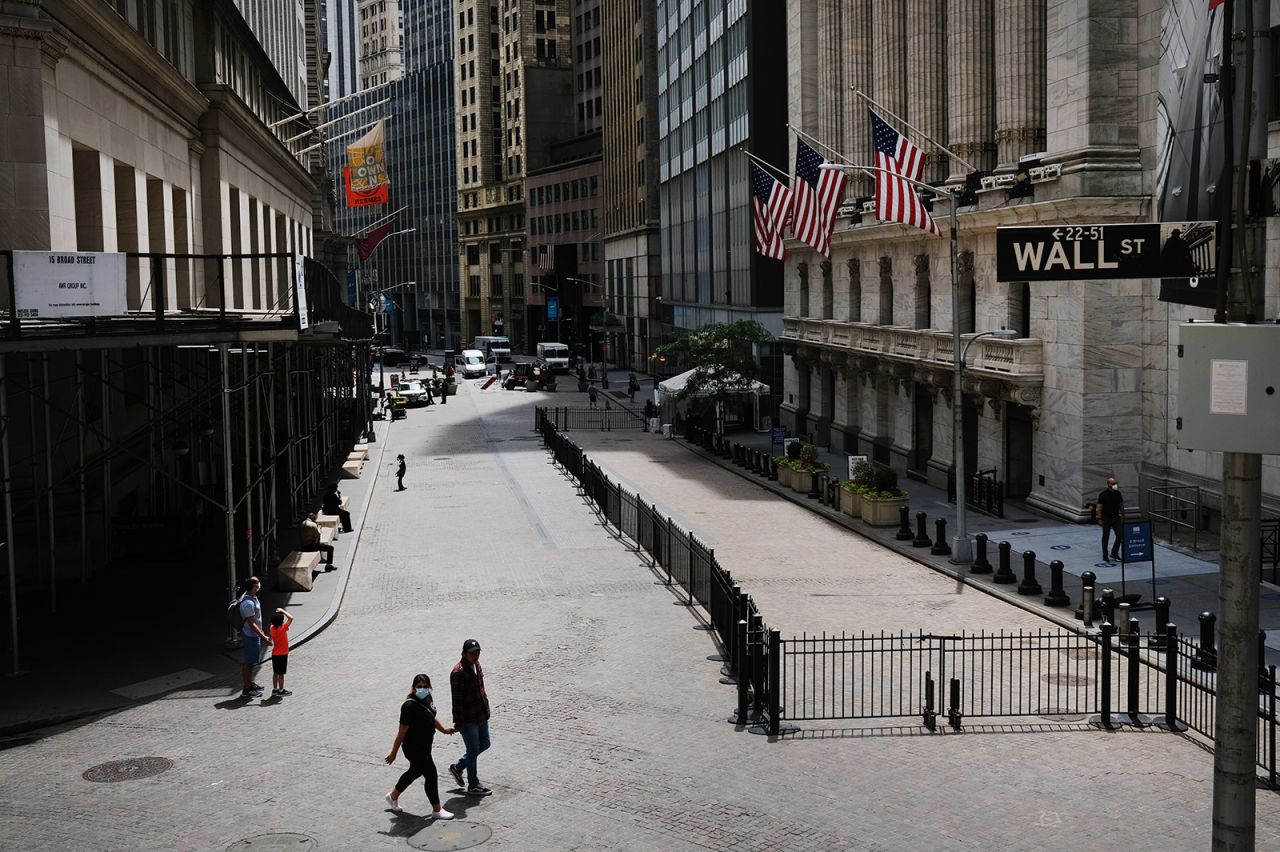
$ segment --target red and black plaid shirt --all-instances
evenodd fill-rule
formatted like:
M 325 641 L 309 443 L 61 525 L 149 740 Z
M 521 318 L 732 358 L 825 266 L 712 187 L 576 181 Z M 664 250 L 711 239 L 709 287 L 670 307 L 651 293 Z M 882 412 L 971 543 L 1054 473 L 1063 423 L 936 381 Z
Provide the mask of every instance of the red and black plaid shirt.
M 452 670 L 450 678 L 452 696 L 453 722 L 455 726 L 462 724 L 487 721 L 490 717 L 490 709 L 484 685 L 482 669 L 478 662 L 472 667 L 463 659 Z

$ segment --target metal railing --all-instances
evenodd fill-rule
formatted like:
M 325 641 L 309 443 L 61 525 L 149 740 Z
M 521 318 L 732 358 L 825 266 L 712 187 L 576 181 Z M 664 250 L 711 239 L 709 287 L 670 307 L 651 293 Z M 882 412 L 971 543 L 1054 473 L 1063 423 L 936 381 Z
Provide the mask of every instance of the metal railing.
M 1199 486 L 1165 486 L 1149 488 L 1147 492 L 1147 507 L 1146 514 L 1152 521 L 1154 531 L 1161 524 L 1167 524 L 1169 531 L 1168 536 L 1170 541 L 1174 540 L 1175 530 L 1182 529 L 1191 530 L 1193 551 L 1198 552 L 1198 535 L 1201 512 L 1201 495 Z
M 649 557 L 649 566 L 685 593 L 681 604 L 703 606 L 723 652 L 725 681 L 738 684 L 738 707 L 732 720 L 773 736 L 786 731 L 794 721 L 869 719 L 920 716 L 931 730 L 941 715 L 958 730 L 965 718 L 1094 716 L 1091 723 L 1103 728 L 1158 725 L 1174 732 L 1190 729 L 1214 741 L 1216 655 L 1211 646 L 1181 636 L 1175 624 L 1165 623 L 1152 635 L 1141 634 L 1132 618 L 1121 633 L 1109 622 L 1098 631 L 1072 629 L 944 635 L 920 633 L 852 633 L 805 635 L 786 639 L 765 624 L 754 599 L 740 588 L 709 548 L 650 503 L 613 482 L 582 449 L 557 430 L 546 408 L 535 409 L 535 428 L 555 460 L 605 522 Z M 1275 665 L 1259 669 L 1257 763 L 1269 784 L 1277 786 L 1278 687 Z M 769 456 L 690 425 L 687 439 L 762 475 L 773 464 Z M 833 506 L 838 497 L 838 479 L 815 472 L 810 496 Z
M 1272 518 L 1260 521 L 1260 544 L 1261 564 L 1264 568 L 1269 564 L 1272 572 L 1271 583 L 1280 584 L 1280 518 Z
M 966 488 L 966 506 L 973 509 L 995 517 L 1003 518 L 1005 486 L 1003 480 L 996 479 L 996 468 L 980 471 L 970 474 L 965 478 Z M 956 499 L 955 471 L 951 471 L 948 475 L 947 485 L 948 493 L 948 502 L 954 503 Z
M 643 417 L 638 413 L 620 406 L 615 408 L 580 408 L 560 407 L 540 409 L 555 429 L 559 431 L 639 431 L 646 427 Z

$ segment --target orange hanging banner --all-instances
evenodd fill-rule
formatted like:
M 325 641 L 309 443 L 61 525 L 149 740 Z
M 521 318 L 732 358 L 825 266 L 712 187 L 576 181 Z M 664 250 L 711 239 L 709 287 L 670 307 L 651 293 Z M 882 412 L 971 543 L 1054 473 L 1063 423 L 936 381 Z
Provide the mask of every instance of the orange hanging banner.
M 388 204 L 389 179 L 386 168 L 384 139 L 385 135 L 384 122 L 379 121 L 366 135 L 347 148 L 348 162 L 344 170 L 344 180 L 348 207 L 361 207 Z

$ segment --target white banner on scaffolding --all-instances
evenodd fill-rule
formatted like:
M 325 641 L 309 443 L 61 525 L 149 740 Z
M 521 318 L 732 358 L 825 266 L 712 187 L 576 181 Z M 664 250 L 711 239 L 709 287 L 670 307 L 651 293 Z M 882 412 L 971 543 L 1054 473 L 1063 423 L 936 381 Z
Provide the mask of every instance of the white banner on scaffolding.
M 126 314 L 126 256 L 122 253 L 14 251 L 13 256 L 16 318 L 21 319 L 35 319 L 122 316 Z
M 309 328 L 309 322 L 308 307 L 306 297 L 305 264 L 305 257 L 301 254 L 295 254 L 294 259 L 295 285 L 295 295 L 299 325 L 299 330 L 305 330 Z

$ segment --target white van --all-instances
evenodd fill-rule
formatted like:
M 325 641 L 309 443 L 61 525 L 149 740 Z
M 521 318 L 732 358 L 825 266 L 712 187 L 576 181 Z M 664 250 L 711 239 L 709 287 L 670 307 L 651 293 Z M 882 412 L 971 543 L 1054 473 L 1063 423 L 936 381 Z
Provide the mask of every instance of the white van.
M 504 336 L 476 336 L 472 348 L 486 354 L 492 354 L 500 361 L 511 361 L 510 340 Z
M 486 366 L 484 353 L 475 349 L 465 349 L 459 354 L 455 356 L 455 367 L 463 378 L 474 378 L 486 376 Z
M 545 363 L 554 373 L 568 373 L 569 365 L 569 350 L 567 345 L 556 342 L 538 342 L 537 347 L 537 357 Z

